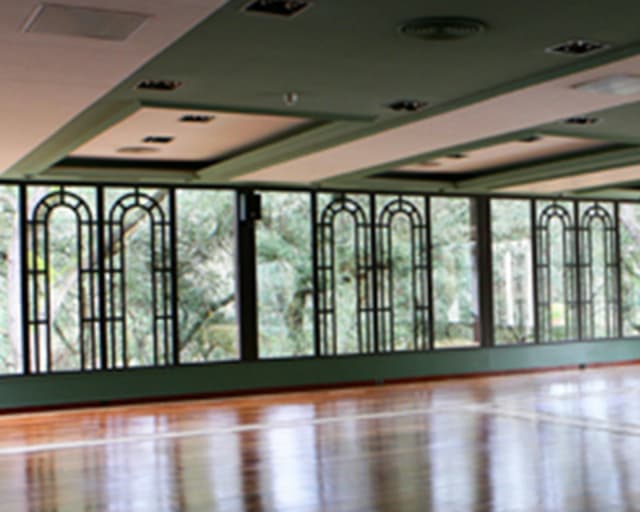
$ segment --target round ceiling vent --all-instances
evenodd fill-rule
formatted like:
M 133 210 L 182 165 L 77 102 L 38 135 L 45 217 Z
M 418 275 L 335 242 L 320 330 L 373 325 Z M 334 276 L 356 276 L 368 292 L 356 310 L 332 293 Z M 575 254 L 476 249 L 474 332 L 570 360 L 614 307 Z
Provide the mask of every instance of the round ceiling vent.
M 449 17 L 428 17 L 414 20 L 407 23 L 401 27 L 401 31 L 408 36 L 431 41 L 442 41 L 463 39 L 480 34 L 487 29 L 487 25 L 483 22 L 479 20 L 469 18 Z

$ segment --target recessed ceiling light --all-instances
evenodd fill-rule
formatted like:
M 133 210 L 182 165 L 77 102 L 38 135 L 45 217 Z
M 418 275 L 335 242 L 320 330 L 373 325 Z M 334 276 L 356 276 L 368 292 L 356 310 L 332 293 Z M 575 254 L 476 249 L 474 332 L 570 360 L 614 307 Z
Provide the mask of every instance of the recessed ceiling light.
M 173 91 L 177 89 L 183 85 L 183 83 L 179 81 L 173 80 L 144 80 L 137 85 L 136 88 L 141 90 L 168 91 Z
M 606 94 L 618 96 L 626 96 L 640 93 L 640 76 L 636 75 L 622 74 L 616 74 L 572 86 L 574 89 L 602 94 Z
M 463 153 L 452 153 L 446 155 L 446 158 L 453 159 L 460 159 L 467 158 L 467 155 Z
M 187 114 L 180 117 L 179 121 L 186 123 L 207 123 L 213 120 L 215 116 L 207 114 Z
M 302 0 L 256 0 L 245 7 L 245 11 L 253 13 L 266 14 L 283 17 L 290 17 L 300 13 L 310 5 L 310 3 Z
M 589 116 L 574 116 L 564 120 L 564 124 L 583 126 L 592 125 L 600 122 L 600 118 Z
M 415 112 L 420 110 L 426 107 L 428 103 L 420 100 L 410 99 L 404 99 L 398 100 L 388 105 L 387 107 L 394 111 Z
M 572 56 L 582 56 L 591 54 L 608 48 L 610 46 L 605 43 L 583 39 L 575 39 L 573 40 L 569 40 L 554 46 L 547 48 L 545 51 L 549 53 Z
M 487 27 L 485 23 L 477 19 L 454 17 L 429 17 L 413 20 L 403 25 L 400 29 L 403 34 L 419 39 L 431 41 L 446 41 L 462 39 L 477 35 L 485 31 Z
M 144 146 L 125 146 L 119 148 L 116 150 L 118 153 L 131 154 L 142 154 L 155 153 L 159 151 L 159 148 Z
M 175 137 L 169 136 L 148 136 L 143 139 L 144 144 L 145 143 L 152 144 L 167 144 L 173 141 Z

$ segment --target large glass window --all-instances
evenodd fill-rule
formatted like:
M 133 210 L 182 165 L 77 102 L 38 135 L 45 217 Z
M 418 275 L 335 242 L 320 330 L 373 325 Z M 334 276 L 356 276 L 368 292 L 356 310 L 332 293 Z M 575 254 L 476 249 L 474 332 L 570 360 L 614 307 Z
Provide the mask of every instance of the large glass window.
M 536 263 L 538 286 L 538 299 L 537 304 L 540 342 L 578 339 L 578 284 L 577 261 L 578 261 L 573 203 L 566 201 L 558 202 L 536 201 Z
M 619 203 L 620 245 L 622 318 L 624 336 L 640 336 L 640 204 L 632 203 Z
M 22 368 L 21 279 L 20 248 L 20 233 L 18 221 L 17 187 L 9 186 L 0 186 L 0 291 L 0 296 L 0 374 L 7 374 L 20 372 Z
M 380 351 L 417 350 L 429 349 L 429 264 L 427 218 L 428 213 L 427 198 L 421 197 L 376 195 L 376 255 L 378 303 L 378 345 Z
M 374 333 L 373 290 L 373 278 L 371 252 L 370 211 L 371 204 L 369 195 L 318 194 L 318 205 L 316 223 L 317 238 L 318 284 L 318 312 L 321 353 L 327 355 L 373 352 Z
M 35 372 L 94 369 L 99 367 L 100 356 L 98 288 L 98 263 L 96 220 L 96 193 L 94 188 L 62 187 L 47 187 L 29 187 L 27 199 L 28 251 L 27 261 L 28 283 L 28 317 L 31 358 L 31 370 Z
M 491 200 L 491 222 L 494 322 L 494 336 L 496 345 L 531 343 L 535 338 L 534 325 L 533 269 L 532 260 L 531 233 L 531 202 L 524 200 Z
M 263 192 L 262 196 L 262 217 L 256 224 L 256 238 L 258 293 L 259 337 L 259 353 L 261 357 L 292 357 L 314 354 L 313 283 L 313 264 L 311 241 L 311 206 L 309 193 Z
M 236 314 L 235 266 L 235 192 L 226 190 L 211 190 L 190 189 L 177 191 L 177 264 L 179 299 L 178 309 L 179 317 L 180 362 L 199 362 L 235 359 L 239 357 L 238 328 Z
M 105 242 L 106 300 L 109 367 L 155 366 L 171 364 L 174 360 L 173 341 L 172 278 L 173 266 L 171 248 L 171 217 L 169 203 L 169 189 L 130 189 L 108 188 L 105 192 Z
M 612 203 L 580 203 L 579 249 L 581 274 L 580 278 L 582 335 L 583 339 L 610 338 L 618 335 L 618 257 L 615 214 Z
M 473 201 L 467 198 L 433 197 L 431 201 L 432 250 L 433 266 L 433 280 L 435 347 L 440 348 L 478 346 L 480 342 L 476 240 L 475 220 L 472 213 Z

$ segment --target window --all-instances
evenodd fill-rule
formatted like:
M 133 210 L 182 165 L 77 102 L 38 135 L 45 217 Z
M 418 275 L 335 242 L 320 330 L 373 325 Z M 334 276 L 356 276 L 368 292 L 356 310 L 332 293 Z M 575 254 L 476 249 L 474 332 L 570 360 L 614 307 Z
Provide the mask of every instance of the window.
M 28 197 L 27 231 L 28 243 L 27 270 L 28 278 L 28 318 L 31 359 L 30 370 L 36 372 L 95 369 L 100 366 L 98 257 L 95 209 L 96 197 L 94 188 L 58 187 L 30 187 Z
M 466 198 L 433 197 L 431 201 L 433 280 L 435 347 L 440 348 L 478 346 L 480 342 L 477 265 L 475 231 L 475 221 L 472 214 L 473 200 Z
M 580 203 L 580 275 L 582 339 L 608 338 L 618 336 L 618 256 L 614 207 L 609 203 Z
M 370 195 L 318 194 L 318 206 L 316 219 L 318 276 L 318 313 L 321 353 L 327 355 L 362 353 L 372 352 L 374 340 L 373 302 L 374 298 L 370 230 Z
M 621 279 L 621 291 L 623 336 L 640 336 L 640 204 L 632 203 L 620 203 L 619 208 L 620 243 Z
M 524 200 L 491 200 L 491 218 L 494 326 L 495 344 L 500 345 L 530 343 L 535 339 L 534 322 L 533 274 L 531 236 L 531 202 Z
M 256 224 L 257 277 L 258 281 L 259 353 L 261 357 L 293 357 L 314 354 L 313 281 L 313 268 L 311 238 L 311 202 L 309 193 L 265 192 L 261 194 L 262 212 L 261 218 Z
M 181 362 L 201 362 L 239 359 L 239 345 L 236 309 L 235 270 L 235 192 L 228 190 L 183 189 L 177 191 L 177 260 L 179 340 Z
M 577 249 L 573 210 L 574 202 L 555 202 L 536 201 L 537 216 L 536 227 L 536 263 L 538 286 L 538 300 L 537 304 L 540 342 L 578 339 Z
M 170 364 L 174 361 L 173 332 L 174 313 L 172 309 L 173 286 L 171 276 L 173 271 L 171 225 L 168 189 L 120 189 L 110 188 L 105 190 L 105 260 L 108 367 L 157 366 Z
M 21 372 L 22 366 L 22 337 L 21 286 L 20 235 L 20 228 L 18 222 L 18 192 L 17 187 L 9 186 L 0 186 L 0 291 L 0 296 L 0 374 L 9 374 Z
M 377 283 L 378 299 L 379 351 L 424 350 L 429 349 L 429 325 L 430 321 L 428 231 L 427 225 L 428 203 L 426 198 L 417 197 L 376 195 L 376 199 Z

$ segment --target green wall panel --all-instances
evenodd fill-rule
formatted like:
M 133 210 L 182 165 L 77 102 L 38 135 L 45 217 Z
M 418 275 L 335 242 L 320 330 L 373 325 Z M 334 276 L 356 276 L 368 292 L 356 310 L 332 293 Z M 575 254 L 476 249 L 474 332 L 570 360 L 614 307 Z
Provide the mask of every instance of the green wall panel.
M 300 387 L 363 383 L 375 383 L 404 379 L 462 375 L 476 373 L 526 370 L 599 363 L 612 363 L 640 359 L 640 339 L 621 340 L 543 345 L 451 350 L 428 353 L 411 353 L 317 359 L 281 360 L 269 360 L 246 363 L 224 363 L 213 365 L 97 372 L 3 377 L 0 381 L 0 409 L 36 408 L 72 404 L 106 403 L 157 398 L 164 398 L 284 389 Z

